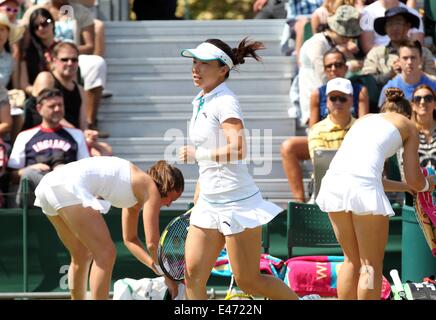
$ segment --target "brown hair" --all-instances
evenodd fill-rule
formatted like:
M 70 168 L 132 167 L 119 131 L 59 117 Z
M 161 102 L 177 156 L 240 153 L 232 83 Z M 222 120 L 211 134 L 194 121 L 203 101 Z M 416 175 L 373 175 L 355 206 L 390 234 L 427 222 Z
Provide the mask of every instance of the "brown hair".
M 397 88 L 387 88 L 385 91 L 385 101 L 381 108 L 381 112 L 395 112 L 403 115 L 410 119 L 412 113 L 412 109 L 409 101 L 404 98 L 404 94 L 402 90 Z
M 221 40 L 217 39 L 209 39 L 204 42 L 209 43 L 217 47 L 223 51 L 231 58 L 234 65 L 245 64 L 245 58 L 250 56 L 256 60 L 261 62 L 261 58 L 257 55 L 256 51 L 261 49 L 265 49 L 264 43 L 257 41 L 249 41 L 247 36 L 241 40 L 237 48 L 232 48 L 227 44 Z M 225 65 L 223 62 L 218 60 L 219 64 L 223 66 Z M 226 79 L 230 76 L 228 71 L 226 75 Z
M 69 47 L 76 51 L 78 57 L 79 53 L 79 51 L 77 46 L 74 43 L 70 42 L 61 42 L 57 44 L 56 44 L 54 48 L 53 49 L 53 57 L 57 57 L 60 50 L 66 47 Z
M 402 47 L 406 47 L 410 49 L 412 49 L 414 48 L 418 50 L 421 57 L 422 55 L 422 47 L 421 43 L 417 40 L 414 41 L 410 40 L 403 40 L 399 43 L 398 48 L 398 53 Z
M 63 98 L 62 92 L 59 89 L 55 88 L 46 88 L 42 90 L 41 91 L 36 98 L 36 104 L 41 104 L 45 101 L 44 100 L 55 97 L 59 97 Z
M 166 197 L 170 191 L 176 191 L 182 193 L 184 190 L 184 178 L 182 172 L 177 168 L 169 164 L 165 160 L 161 160 L 156 162 L 153 166 L 149 168 L 146 172 L 153 180 L 158 188 L 161 197 Z
M 414 97 L 416 92 L 422 89 L 426 89 L 426 90 L 430 91 L 435 101 L 436 101 L 436 92 L 428 85 L 425 84 L 417 86 L 413 92 L 412 97 Z M 417 123 L 416 118 L 416 112 L 412 110 L 412 119 L 413 119 L 415 123 Z M 436 110 L 433 110 L 433 119 L 436 120 Z

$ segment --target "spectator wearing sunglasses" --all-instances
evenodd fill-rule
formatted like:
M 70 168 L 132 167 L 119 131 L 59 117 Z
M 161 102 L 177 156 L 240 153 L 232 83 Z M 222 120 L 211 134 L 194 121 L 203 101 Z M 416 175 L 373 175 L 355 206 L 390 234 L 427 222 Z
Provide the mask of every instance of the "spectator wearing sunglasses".
M 6 14 L 12 23 L 16 23 L 17 17 L 19 10 L 19 1 L 15 0 L 0 0 L 0 12 L 2 12 Z
M 413 92 L 418 86 L 426 84 L 433 90 L 436 90 L 436 82 L 428 77 L 422 70 L 422 48 L 419 41 L 408 40 L 400 42 L 398 51 L 399 55 L 399 65 L 401 69 L 401 73 L 389 81 L 387 83 L 383 88 L 379 100 L 379 106 L 383 105 L 385 98 L 384 91 L 388 88 L 398 88 L 402 90 L 406 99 L 411 100 L 413 96 Z
M 408 35 L 410 28 L 417 28 L 420 22 L 419 18 L 403 7 L 396 7 L 386 10 L 384 17 L 377 18 L 374 22 L 374 29 L 379 34 L 389 36 L 390 42 L 385 46 L 378 46 L 371 49 L 368 53 L 365 59 L 362 74 L 368 74 L 373 75 L 380 89 L 391 79 L 401 72 L 401 68 L 399 64 L 398 48 L 401 42 L 409 39 Z M 433 60 L 433 55 L 428 48 L 422 46 L 422 71 L 431 76 L 436 76 L 436 68 Z
M 303 181 L 303 174 L 300 161 L 306 160 L 310 159 L 307 136 L 294 136 L 285 140 L 281 146 L 281 155 L 283 168 L 288 180 L 289 186 L 294 197 L 297 201 L 304 202 L 306 200 Z M 345 78 L 348 69 L 345 56 L 339 49 L 333 48 L 325 53 L 323 59 L 325 74 L 328 80 L 336 78 Z M 326 85 L 324 85 L 312 91 L 310 102 L 310 109 L 309 128 L 321 120 L 325 119 L 328 115 Z M 355 117 L 360 117 L 368 113 L 369 105 L 368 90 L 363 86 L 357 83 L 352 83 L 353 90 L 352 107 L 352 115 Z
M 436 93 L 432 88 L 427 85 L 421 85 L 416 88 L 412 97 L 412 114 L 411 119 L 415 124 L 419 132 L 419 146 L 418 150 L 420 167 L 430 167 L 436 170 Z M 404 149 L 401 149 L 398 158 L 401 162 L 403 158 L 402 154 Z M 401 169 L 402 176 L 404 181 L 404 174 Z M 402 162 L 400 167 L 402 169 Z
M 328 115 L 325 119 L 319 122 L 310 128 L 308 135 L 308 141 L 310 157 L 313 161 L 314 150 L 318 149 L 338 149 L 348 131 L 354 123 L 355 119 L 351 113 L 353 102 L 353 87 L 349 79 L 341 78 L 334 78 L 328 82 L 326 87 Z

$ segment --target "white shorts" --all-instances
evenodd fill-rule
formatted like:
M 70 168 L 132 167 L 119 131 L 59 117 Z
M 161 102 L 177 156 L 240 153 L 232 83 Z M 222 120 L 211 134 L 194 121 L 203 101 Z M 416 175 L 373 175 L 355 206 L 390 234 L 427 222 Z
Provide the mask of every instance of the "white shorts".
M 384 191 L 381 179 L 361 177 L 345 174 L 336 174 L 328 171 L 322 180 L 320 190 L 316 199 L 316 203 L 323 212 L 337 212 L 344 211 L 359 215 L 366 215 L 370 214 L 375 215 L 394 216 L 395 214 L 387 197 Z
M 284 210 L 271 202 L 263 200 L 260 191 L 254 195 L 244 200 L 226 203 L 210 203 L 210 196 L 207 201 L 201 194 L 191 214 L 190 224 L 201 228 L 210 229 L 217 229 L 225 236 L 239 233 L 243 231 L 247 228 L 254 228 L 265 224 L 272 220 L 277 215 Z
M 101 57 L 97 55 L 90 55 L 81 54 L 79 57 L 79 64 L 81 76 L 84 81 L 84 90 L 90 90 L 94 88 L 100 87 L 100 86 L 104 88 L 106 85 L 107 70 L 107 66 L 105 60 Z

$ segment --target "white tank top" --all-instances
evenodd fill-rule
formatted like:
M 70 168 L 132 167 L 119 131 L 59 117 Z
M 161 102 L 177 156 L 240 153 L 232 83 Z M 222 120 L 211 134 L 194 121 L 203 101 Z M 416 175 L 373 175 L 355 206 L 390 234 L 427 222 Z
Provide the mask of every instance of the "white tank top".
M 112 206 L 119 208 L 129 208 L 136 204 L 137 200 L 133 192 L 131 184 L 131 164 L 129 161 L 115 157 L 90 157 L 78 161 L 72 162 L 54 171 L 56 178 L 68 179 L 69 184 L 73 184 L 75 190 L 85 189 L 92 195 L 103 199 L 111 203 Z
M 389 121 L 383 118 L 383 114 L 374 114 L 366 117 L 358 121 L 351 127 L 331 163 L 328 171 L 332 173 L 345 174 L 351 174 L 357 176 L 381 179 L 385 160 L 395 154 L 403 144 L 400 133 L 396 126 Z

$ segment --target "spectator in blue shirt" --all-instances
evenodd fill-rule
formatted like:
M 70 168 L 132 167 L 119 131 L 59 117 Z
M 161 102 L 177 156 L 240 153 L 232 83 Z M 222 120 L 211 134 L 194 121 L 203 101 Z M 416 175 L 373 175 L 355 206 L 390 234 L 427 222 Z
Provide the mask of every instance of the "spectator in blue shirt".
M 385 96 L 384 93 L 387 88 L 395 87 L 400 89 L 404 92 L 406 100 L 411 100 L 415 88 L 421 85 L 427 85 L 434 90 L 436 90 L 436 82 L 432 80 L 427 76 L 424 73 L 421 68 L 422 60 L 422 49 L 421 44 L 417 41 L 406 40 L 399 44 L 399 64 L 401 68 L 401 73 L 389 81 L 387 83 L 383 88 L 379 100 L 379 107 L 384 103 Z

